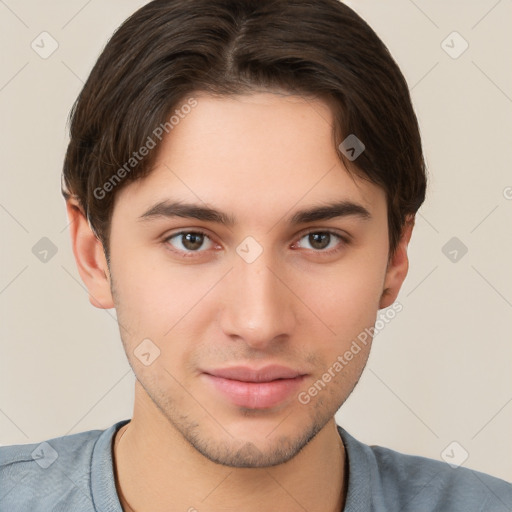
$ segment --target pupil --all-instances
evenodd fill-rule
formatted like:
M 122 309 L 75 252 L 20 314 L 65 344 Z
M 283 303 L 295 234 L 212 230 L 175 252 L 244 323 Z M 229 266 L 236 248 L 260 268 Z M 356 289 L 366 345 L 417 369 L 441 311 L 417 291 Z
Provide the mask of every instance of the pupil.
M 203 242 L 203 235 L 198 233 L 187 233 L 184 237 L 183 245 L 184 245 L 187 249 L 192 250 L 200 248 Z
M 313 233 L 309 235 L 309 240 L 312 246 L 313 247 L 317 249 L 323 249 L 329 245 L 330 238 L 330 234 L 328 233 Z

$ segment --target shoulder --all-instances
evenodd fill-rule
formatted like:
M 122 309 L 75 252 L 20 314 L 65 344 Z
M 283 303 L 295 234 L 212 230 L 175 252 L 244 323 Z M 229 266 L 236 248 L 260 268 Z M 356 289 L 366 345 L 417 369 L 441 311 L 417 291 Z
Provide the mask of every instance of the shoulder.
M 377 475 L 379 488 L 385 489 L 395 498 L 400 498 L 409 503 L 428 503 L 433 505 L 432 510 L 457 511 L 509 511 L 512 507 L 512 484 L 484 473 L 463 467 L 453 467 L 444 462 L 418 456 L 407 455 L 385 448 L 373 445 L 370 449 L 378 469 Z
M 353 461 L 365 465 L 372 500 L 384 510 L 421 511 L 443 510 L 443 512 L 470 512 L 474 511 L 503 512 L 512 510 L 512 484 L 487 474 L 463 467 L 453 467 L 447 463 L 420 456 L 407 455 L 390 449 L 378 446 L 369 446 L 359 442 L 342 430 L 342 437 L 346 445 L 349 458 L 352 451 Z M 352 466 L 349 460 L 349 480 Z
M 92 430 L 85 432 L 63 436 L 36 443 L 0 447 L 0 510 L 32 511 L 49 510 L 55 511 L 74 510 L 78 512 L 94 510 L 91 497 L 91 468 L 94 446 L 105 430 Z

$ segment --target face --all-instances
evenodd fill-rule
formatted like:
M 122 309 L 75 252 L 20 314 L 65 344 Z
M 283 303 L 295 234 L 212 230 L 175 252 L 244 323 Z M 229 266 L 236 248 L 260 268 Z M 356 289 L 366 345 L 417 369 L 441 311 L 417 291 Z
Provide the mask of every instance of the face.
M 366 362 L 372 340 L 358 341 L 359 351 L 341 365 L 340 359 L 362 332 L 374 325 L 378 309 L 392 303 L 404 277 L 404 256 L 388 262 L 388 234 L 385 193 L 378 187 L 347 172 L 332 141 L 332 113 L 323 101 L 265 93 L 218 99 L 196 94 L 197 106 L 174 127 L 160 148 L 155 168 L 148 177 L 125 186 L 117 195 L 112 219 L 110 283 L 124 347 L 141 389 L 137 399 L 154 404 L 164 419 L 204 456 L 213 461 L 233 467 L 262 467 L 286 462 L 300 451 L 332 418 L 354 388 Z M 294 371 L 293 375 L 253 373 L 251 383 L 212 375 L 224 369 L 239 366 L 256 370 L 278 364 Z

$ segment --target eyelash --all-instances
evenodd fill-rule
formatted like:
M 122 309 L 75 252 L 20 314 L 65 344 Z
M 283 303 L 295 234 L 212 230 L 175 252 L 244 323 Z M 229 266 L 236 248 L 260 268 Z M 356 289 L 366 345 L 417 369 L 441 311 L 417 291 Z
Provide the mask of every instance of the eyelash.
M 344 236 L 336 232 L 328 230 L 311 230 L 301 234 L 298 240 L 299 241 L 312 234 L 327 234 L 339 239 L 340 242 L 334 249 L 326 250 L 305 249 L 308 251 L 323 255 L 333 255 L 339 252 L 346 246 L 350 244 L 350 240 L 348 236 Z M 206 252 L 206 250 L 189 251 L 183 251 L 172 247 L 170 243 L 171 239 L 188 234 L 201 235 L 210 240 L 210 242 L 215 243 L 207 233 L 199 229 L 195 230 L 181 231 L 174 233 L 164 239 L 163 242 L 171 252 L 177 253 L 184 258 L 189 257 L 193 257 L 197 254 L 200 254 Z

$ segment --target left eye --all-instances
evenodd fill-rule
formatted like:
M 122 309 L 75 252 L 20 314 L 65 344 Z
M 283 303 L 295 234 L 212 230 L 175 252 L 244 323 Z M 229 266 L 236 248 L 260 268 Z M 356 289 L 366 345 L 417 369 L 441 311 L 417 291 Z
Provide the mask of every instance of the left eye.
M 171 245 L 180 251 L 189 252 L 202 252 L 198 250 L 205 244 L 205 241 L 208 241 L 210 245 L 206 249 L 212 248 L 212 242 L 209 238 L 205 233 L 197 232 L 180 232 L 173 235 L 166 239 Z
M 300 240 L 306 240 L 310 247 L 305 248 L 310 248 L 316 251 L 320 251 L 329 252 L 328 249 L 332 249 L 336 247 L 337 243 L 344 241 L 342 237 L 332 232 L 326 231 L 320 231 L 316 232 L 311 232 L 302 237 Z

